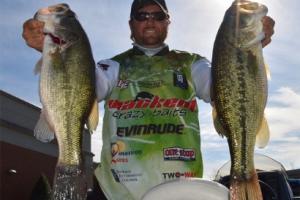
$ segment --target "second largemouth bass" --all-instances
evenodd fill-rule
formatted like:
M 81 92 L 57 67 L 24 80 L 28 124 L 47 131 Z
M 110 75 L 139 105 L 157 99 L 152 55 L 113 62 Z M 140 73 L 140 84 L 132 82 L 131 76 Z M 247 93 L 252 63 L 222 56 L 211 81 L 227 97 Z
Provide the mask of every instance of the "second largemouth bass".
M 260 135 L 260 146 L 265 146 L 269 137 L 269 131 L 267 123 L 264 117 L 264 111 L 267 100 L 267 78 L 262 49 L 261 41 L 264 37 L 261 20 L 267 13 L 267 7 L 259 3 L 248 1 L 235 1 L 226 13 L 217 35 L 214 46 L 212 62 L 212 75 L 214 114 L 214 124 L 218 133 L 227 137 L 231 156 L 231 173 L 230 192 L 232 200 L 262 200 L 262 196 L 254 163 L 254 148 L 257 135 Z

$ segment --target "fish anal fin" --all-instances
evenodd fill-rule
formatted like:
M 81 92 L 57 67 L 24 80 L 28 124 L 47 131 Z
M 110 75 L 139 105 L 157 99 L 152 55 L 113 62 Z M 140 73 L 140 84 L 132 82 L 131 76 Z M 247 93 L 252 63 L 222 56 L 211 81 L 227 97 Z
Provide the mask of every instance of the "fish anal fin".
M 42 110 L 40 117 L 34 129 L 34 135 L 36 138 L 42 142 L 49 142 L 53 140 L 55 136 L 53 129 L 51 127 L 47 121 L 44 111 Z
M 259 131 L 257 132 L 256 139 L 256 145 L 258 148 L 262 148 L 266 147 L 269 141 L 270 137 L 270 132 L 269 127 L 267 121 L 265 117 L 263 117 Z
M 221 124 L 220 119 L 219 120 L 218 116 L 215 106 L 212 106 L 212 111 L 213 121 L 215 129 L 220 136 L 225 137 L 223 136 L 227 137 L 227 136 L 226 132 Z
M 98 103 L 96 99 L 95 99 L 90 112 L 86 125 L 90 132 L 95 131 L 97 127 L 99 119 Z

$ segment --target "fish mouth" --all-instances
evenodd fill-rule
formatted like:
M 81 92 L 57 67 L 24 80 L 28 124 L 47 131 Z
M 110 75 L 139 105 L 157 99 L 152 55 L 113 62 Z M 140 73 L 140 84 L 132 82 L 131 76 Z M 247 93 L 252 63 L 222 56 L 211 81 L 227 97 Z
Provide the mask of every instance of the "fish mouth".
M 53 43 L 59 45 L 63 45 L 67 44 L 67 42 L 59 37 L 54 35 L 55 34 L 44 32 L 44 33 L 45 36 L 49 36 L 51 38 Z
M 231 20 L 235 20 L 235 24 L 236 28 L 237 28 L 244 31 L 254 30 L 261 21 L 263 17 L 267 15 L 268 9 L 265 5 L 259 3 L 246 0 L 235 0 L 232 4 L 232 6 L 228 9 L 228 13 L 227 13 L 230 17 Z
M 233 7 L 236 7 L 236 12 L 239 12 L 241 14 L 247 14 L 252 15 L 254 14 L 261 18 L 262 17 L 266 15 L 268 11 L 268 8 L 264 5 L 259 3 L 246 0 L 235 0 L 232 4 Z
M 231 28 L 230 32 L 234 38 L 228 39 L 228 42 L 235 46 L 243 49 L 247 49 L 256 44 L 259 44 L 265 36 L 263 30 L 262 22 L 262 18 L 267 15 L 268 9 L 265 5 L 247 0 L 235 0 L 232 4 L 232 6 L 227 10 L 225 20 L 226 22 Z
M 59 20 L 60 16 L 71 15 L 75 14 L 70 10 L 70 7 L 66 4 L 58 4 L 56 5 L 55 5 L 44 8 L 39 9 L 34 16 L 34 19 L 45 23 L 44 30 L 44 34 L 45 36 L 49 36 L 52 40 L 53 43 L 59 45 L 65 45 L 67 42 L 63 39 L 57 35 L 56 35 L 54 30 L 57 25 L 54 24 L 57 19 Z

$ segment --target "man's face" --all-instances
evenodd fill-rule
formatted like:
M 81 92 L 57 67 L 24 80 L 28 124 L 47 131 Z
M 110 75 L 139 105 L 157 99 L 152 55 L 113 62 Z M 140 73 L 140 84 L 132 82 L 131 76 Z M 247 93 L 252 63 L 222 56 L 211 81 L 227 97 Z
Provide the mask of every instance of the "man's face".
M 154 18 L 150 17 L 144 21 L 140 21 L 136 19 L 132 19 L 129 23 L 130 23 L 131 32 L 134 39 L 136 43 L 145 47 L 152 48 L 158 47 L 162 45 L 167 36 L 169 21 L 169 19 L 167 18 L 163 20 L 158 20 Z M 162 12 L 161 8 L 157 5 L 153 4 L 150 5 L 147 5 L 140 9 L 139 9 L 138 13 L 151 13 Z

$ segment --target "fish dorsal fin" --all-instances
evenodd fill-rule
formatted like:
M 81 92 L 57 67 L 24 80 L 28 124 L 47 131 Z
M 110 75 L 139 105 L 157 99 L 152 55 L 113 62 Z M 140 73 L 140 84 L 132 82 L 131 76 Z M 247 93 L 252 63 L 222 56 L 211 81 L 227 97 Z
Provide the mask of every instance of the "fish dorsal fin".
M 267 121 L 265 117 L 263 117 L 263 120 L 262 120 L 260 128 L 256 136 L 256 145 L 258 148 L 262 148 L 266 147 L 269 141 L 270 137 L 270 132 L 269 127 Z
M 53 129 L 50 126 L 46 119 L 46 117 L 44 111 L 42 110 L 40 117 L 34 129 L 34 136 L 39 140 L 43 142 L 49 142 L 53 140 L 55 136 Z
M 95 98 L 95 100 L 92 106 L 87 122 L 87 127 L 90 132 L 95 131 L 97 127 L 99 119 L 98 104 L 97 100 Z
M 220 122 L 220 118 L 219 120 L 216 109 L 214 105 L 212 107 L 212 113 L 214 126 L 219 135 L 223 137 L 224 136 L 228 137 L 227 136 L 226 133 L 223 127 Z
M 43 60 L 41 57 L 36 64 L 35 66 L 34 73 L 35 75 L 40 74 L 42 66 L 42 62 Z

